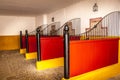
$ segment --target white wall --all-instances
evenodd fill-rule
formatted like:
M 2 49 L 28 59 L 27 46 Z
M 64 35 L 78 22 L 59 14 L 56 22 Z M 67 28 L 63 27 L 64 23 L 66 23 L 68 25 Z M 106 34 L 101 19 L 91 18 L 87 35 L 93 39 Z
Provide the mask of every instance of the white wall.
M 41 28 L 45 28 L 47 25 L 47 14 L 43 14 L 43 15 L 36 16 L 36 27 L 41 26 L 43 27 Z
M 62 9 L 61 9 L 54 12 L 48 14 L 47 21 L 48 19 L 48 24 L 52 23 L 51 19 L 53 16 L 55 21 L 53 22 L 61 22 L 61 26 L 65 21 L 66 23 L 66 19 L 65 15 L 66 17 L 65 9 L 66 8 Z
M 23 31 L 23 34 L 27 28 L 28 31 L 29 32 L 35 29 L 35 17 L 30 17 L 16 16 L 6 16 L 0 15 L 0 36 L 5 35 L 19 35 L 20 30 Z
M 36 17 L 36 26 L 39 26 L 43 24 L 43 15 L 40 15 Z
M 46 24 L 47 24 L 47 15 L 45 14 L 41 15 L 36 16 L 36 27 Z
M 55 18 L 55 22 L 59 21 L 61 22 L 61 26 L 62 25 L 67 21 L 74 18 L 81 18 L 81 25 L 82 29 L 81 29 L 83 33 L 85 30 L 85 28 L 89 27 L 89 20 L 90 18 L 103 17 L 107 14 L 111 12 L 120 10 L 120 0 L 81 0 L 81 1 L 65 8 L 58 10 L 54 12 L 49 13 L 48 15 L 47 13 L 48 18 L 47 16 L 48 25 L 49 23 L 53 23 L 51 21 L 52 16 L 53 17 Z M 93 6 L 96 1 L 98 5 L 98 12 L 93 12 L 92 9 Z

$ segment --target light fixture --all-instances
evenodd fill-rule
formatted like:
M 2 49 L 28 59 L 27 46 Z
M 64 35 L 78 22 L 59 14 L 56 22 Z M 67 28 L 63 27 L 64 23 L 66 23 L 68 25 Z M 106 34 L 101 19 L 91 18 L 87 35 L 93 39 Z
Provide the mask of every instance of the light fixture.
M 52 17 L 51 21 L 54 22 L 54 17 Z
M 93 6 L 93 12 L 97 12 L 98 10 L 98 6 L 96 2 Z

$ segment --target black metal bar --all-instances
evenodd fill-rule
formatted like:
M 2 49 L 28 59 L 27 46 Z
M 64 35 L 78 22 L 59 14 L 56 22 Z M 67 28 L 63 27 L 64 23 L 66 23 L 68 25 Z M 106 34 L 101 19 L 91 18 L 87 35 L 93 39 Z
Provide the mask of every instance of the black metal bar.
M 26 53 L 29 53 L 29 48 L 28 37 L 28 32 L 29 31 L 25 30 L 25 34 L 26 46 Z
M 86 35 L 85 40 L 89 40 L 88 33 L 90 32 L 86 32 Z
M 69 66 L 70 68 L 69 63 L 69 29 L 68 25 L 65 25 L 64 30 L 64 77 L 65 79 L 69 79 L 70 78 L 69 73 L 70 73 L 69 70 Z
M 20 31 L 20 49 L 24 48 L 21 46 L 23 46 L 22 41 L 22 31 Z
M 86 36 L 85 39 L 89 38 L 88 37 L 87 34 L 87 30 L 86 32 Z
M 40 61 L 41 59 L 41 49 L 40 36 L 40 30 L 38 29 L 35 30 L 37 31 L 36 35 L 37 47 L 37 61 Z

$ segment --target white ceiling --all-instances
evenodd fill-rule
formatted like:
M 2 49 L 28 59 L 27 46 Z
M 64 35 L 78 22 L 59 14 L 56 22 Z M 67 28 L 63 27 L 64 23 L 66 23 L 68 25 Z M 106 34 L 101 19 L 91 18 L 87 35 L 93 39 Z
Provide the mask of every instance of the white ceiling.
M 71 5 L 81 0 L 0 0 L 0 14 L 5 15 L 36 15 L 40 14 L 47 13 L 54 11 L 58 9 L 63 8 L 67 6 Z

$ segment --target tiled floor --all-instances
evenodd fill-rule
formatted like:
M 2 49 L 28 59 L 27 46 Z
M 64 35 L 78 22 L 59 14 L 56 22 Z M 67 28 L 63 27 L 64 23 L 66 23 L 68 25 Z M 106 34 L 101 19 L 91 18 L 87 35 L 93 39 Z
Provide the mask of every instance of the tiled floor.
M 63 76 L 63 67 L 53 68 L 55 69 L 50 69 L 42 71 L 37 71 L 35 67 L 35 60 L 25 60 L 24 56 L 19 54 L 19 51 L 0 51 L 0 80 L 61 80 L 61 79 Z

